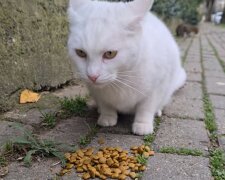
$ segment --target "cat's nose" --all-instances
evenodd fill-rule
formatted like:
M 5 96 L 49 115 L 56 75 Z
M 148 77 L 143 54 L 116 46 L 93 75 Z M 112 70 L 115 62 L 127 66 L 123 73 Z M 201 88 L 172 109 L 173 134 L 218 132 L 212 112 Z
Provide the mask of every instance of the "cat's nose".
M 100 75 L 88 75 L 88 77 L 91 81 L 95 83 L 98 78 Z

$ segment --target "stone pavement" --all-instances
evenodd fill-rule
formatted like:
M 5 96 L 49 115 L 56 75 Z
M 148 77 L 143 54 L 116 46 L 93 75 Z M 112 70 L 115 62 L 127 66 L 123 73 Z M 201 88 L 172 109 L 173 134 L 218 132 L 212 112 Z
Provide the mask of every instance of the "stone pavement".
M 178 43 L 180 47 L 186 71 L 188 75 L 188 79 L 184 87 L 175 94 L 171 102 L 165 109 L 158 128 L 152 147 L 156 154 L 148 160 L 148 169 L 144 172 L 142 180 L 165 180 L 169 179 L 174 180 L 208 180 L 213 179 L 210 171 L 209 154 L 209 150 L 212 146 L 209 136 L 210 134 L 207 129 L 204 121 L 205 117 L 203 97 L 207 94 L 212 104 L 215 115 L 215 120 L 218 127 L 218 132 L 219 144 L 225 151 L 225 66 L 225 28 L 219 27 L 209 24 L 203 24 L 201 30 L 201 34 L 185 39 L 178 39 Z M 22 123 L 42 137 L 47 138 L 52 138 L 58 141 L 74 144 L 79 144 L 80 138 L 88 134 L 96 122 L 97 117 L 96 114 L 87 118 L 73 117 L 59 121 L 56 127 L 51 130 L 42 129 L 38 126 L 41 122 L 40 113 L 37 109 L 24 108 L 3 114 L 0 121 L 0 144 L 10 137 L 20 133 L 12 126 L 13 122 L 18 121 Z M 120 116 L 118 126 L 107 128 L 100 128 L 96 135 L 88 146 L 95 147 L 99 146 L 98 141 L 99 138 L 105 138 L 105 145 L 116 146 L 120 146 L 125 149 L 129 149 L 130 146 L 143 144 L 143 137 L 132 135 L 131 130 L 132 116 Z M 6 180 L 57 179 L 55 174 L 61 166 L 51 166 L 58 160 L 42 158 L 39 162 L 34 162 L 30 168 L 23 167 L 21 163 L 15 162 L 9 164 L 9 174 L 3 178 Z M 82 85 L 74 85 L 53 93 L 51 96 L 64 97 L 73 97 L 77 94 L 85 95 L 87 92 Z M 49 101 L 42 106 L 42 111 L 55 110 L 60 108 Z M 201 155 L 180 155 L 179 151 L 183 148 L 192 152 L 198 151 Z M 74 172 L 61 178 L 63 179 L 81 179 Z M 165 151 L 170 148 L 178 151 Z M 50 96 L 47 93 L 43 98 Z

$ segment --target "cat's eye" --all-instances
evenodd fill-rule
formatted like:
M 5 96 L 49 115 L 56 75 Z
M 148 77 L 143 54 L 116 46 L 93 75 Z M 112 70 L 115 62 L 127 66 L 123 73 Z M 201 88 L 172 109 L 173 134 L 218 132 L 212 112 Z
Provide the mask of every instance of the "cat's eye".
M 80 57 L 82 58 L 86 58 L 87 56 L 86 52 L 84 52 L 84 51 L 79 49 L 75 49 L 76 54 Z
M 103 58 L 106 59 L 112 59 L 116 57 L 117 53 L 117 51 L 108 51 L 104 53 Z

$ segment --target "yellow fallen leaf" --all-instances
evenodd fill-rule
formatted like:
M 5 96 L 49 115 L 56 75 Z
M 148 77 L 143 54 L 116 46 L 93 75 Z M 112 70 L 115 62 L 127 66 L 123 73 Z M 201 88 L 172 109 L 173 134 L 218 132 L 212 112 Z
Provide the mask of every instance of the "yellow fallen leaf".
M 37 102 L 40 98 L 40 95 L 37 93 L 35 93 L 31 91 L 26 89 L 27 90 L 22 91 L 21 95 L 20 96 L 20 104 L 31 103 Z

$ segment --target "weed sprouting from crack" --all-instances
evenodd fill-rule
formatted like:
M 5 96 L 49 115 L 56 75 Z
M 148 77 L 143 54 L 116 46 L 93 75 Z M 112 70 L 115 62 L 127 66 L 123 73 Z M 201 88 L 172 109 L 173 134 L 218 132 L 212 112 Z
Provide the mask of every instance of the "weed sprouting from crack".
M 144 139 L 144 144 L 148 146 L 150 146 L 153 142 L 155 138 L 156 134 L 156 133 L 158 130 L 160 124 L 161 118 L 160 117 L 156 117 L 155 120 L 155 125 L 153 134 L 151 134 L 144 136 L 144 137 L 143 141 Z
M 84 117 L 87 111 L 87 98 L 85 97 L 77 96 L 76 98 L 72 99 L 65 98 L 59 103 L 61 103 L 61 107 L 64 112 L 70 115 L 75 115 L 79 116 Z
M 57 119 L 56 118 L 56 114 L 58 113 L 54 112 L 50 112 L 46 113 L 41 112 L 42 116 L 41 118 L 43 119 L 42 124 L 44 126 L 52 128 L 55 127 Z
M 160 149 L 159 152 L 162 153 L 176 154 L 181 155 L 188 155 L 197 156 L 201 156 L 203 155 L 202 151 L 195 149 L 180 148 L 168 147 L 164 147 Z
M 221 149 L 217 149 L 213 150 L 210 154 L 210 160 L 212 175 L 214 176 L 215 180 L 224 180 L 225 178 L 225 154 L 223 150 Z
M 32 161 L 32 157 L 38 157 L 36 156 L 47 157 L 55 157 L 59 158 L 63 166 L 64 166 L 66 161 L 65 160 L 64 155 L 60 150 L 60 148 L 64 148 L 70 150 L 70 151 L 74 150 L 74 147 L 66 145 L 61 143 L 57 143 L 51 140 L 45 139 L 40 139 L 36 136 L 30 131 L 24 128 L 19 124 L 15 124 L 15 128 L 19 129 L 23 134 L 22 136 L 17 137 L 13 138 L 4 144 L 2 148 L 1 155 L 7 156 L 11 155 L 18 154 L 21 156 L 24 156 L 23 161 L 26 166 L 30 165 Z
M 137 162 L 143 165 L 146 165 L 148 160 L 148 158 L 143 155 L 139 154 L 138 156 L 137 154 L 136 160 L 137 158 Z

